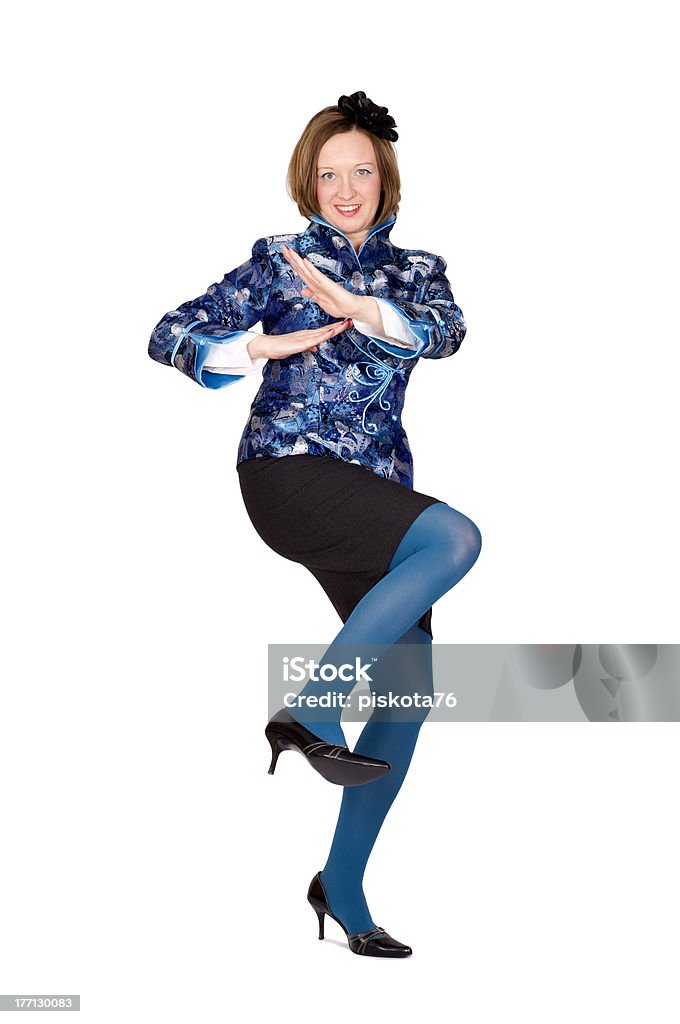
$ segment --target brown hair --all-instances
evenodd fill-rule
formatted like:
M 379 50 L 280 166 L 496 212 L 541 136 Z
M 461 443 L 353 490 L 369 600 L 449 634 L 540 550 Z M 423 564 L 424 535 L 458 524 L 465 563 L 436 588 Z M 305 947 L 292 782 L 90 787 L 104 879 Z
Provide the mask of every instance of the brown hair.
M 309 218 L 312 213 L 321 216 L 316 196 L 317 164 L 319 152 L 328 139 L 337 134 L 354 131 L 363 131 L 335 105 L 323 109 L 311 118 L 296 145 L 289 164 L 286 186 L 288 194 L 297 205 L 302 216 Z M 398 212 L 401 195 L 401 185 L 396 152 L 393 143 L 370 132 L 365 132 L 372 141 L 382 185 L 381 198 L 374 223 L 380 223 Z

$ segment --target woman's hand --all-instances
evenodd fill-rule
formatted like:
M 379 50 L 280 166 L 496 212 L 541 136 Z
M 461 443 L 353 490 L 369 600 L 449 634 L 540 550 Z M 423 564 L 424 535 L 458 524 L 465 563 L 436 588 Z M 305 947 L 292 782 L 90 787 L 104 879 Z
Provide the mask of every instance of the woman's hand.
M 282 243 L 282 254 L 307 286 L 301 291 L 302 295 L 315 301 L 324 312 L 331 316 L 349 316 L 361 319 L 366 297 L 356 295 L 330 279 L 307 259 L 300 257 L 297 252 Z
M 352 326 L 351 319 L 322 327 L 275 335 L 268 335 L 264 334 L 249 343 L 248 350 L 252 358 L 262 357 L 270 359 L 282 359 L 295 353 L 310 350 L 316 353 L 320 344 Z

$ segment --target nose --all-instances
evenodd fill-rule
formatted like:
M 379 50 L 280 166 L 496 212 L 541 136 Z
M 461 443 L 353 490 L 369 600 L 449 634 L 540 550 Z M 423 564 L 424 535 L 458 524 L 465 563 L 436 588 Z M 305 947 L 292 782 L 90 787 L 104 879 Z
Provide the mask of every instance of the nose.
M 351 203 L 353 200 L 356 193 L 350 180 L 342 181 L 338 189 L 338 201 L 341 203 Z

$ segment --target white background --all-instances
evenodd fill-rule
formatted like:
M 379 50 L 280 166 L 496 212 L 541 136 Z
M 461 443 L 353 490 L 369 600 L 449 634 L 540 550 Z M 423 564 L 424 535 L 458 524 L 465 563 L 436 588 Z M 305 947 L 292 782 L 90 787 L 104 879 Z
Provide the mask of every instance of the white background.
M 420 362 L 411 379 L 404 418 L 415 459 L 415 486 L 462 510 L 480 526 L 484 546 L 475 568 L 434 607 L 437 643 L 673 643 L 677 635 L 677 278 L 678 272 L 677 37 L 670 29 L 671 4 L 597 2 L 434 5 L 34 3 L 3 16 L 4 143 L 3 578 L 5 595 L 0 748 L 0 993 L 81 993 L 83 1021 L 214 1021 L 239 1018 L 412 1021 L 436 1015 L 466 1022 L 677 1021 L 678 843 L 676 833 L 677 725 L 435 724 L 424 727 L 412 768 L 369 861 L 364 887 L 375 919 L 416 951 L 407 962 L 353 957 L 332 921 L 321 944 L 305 889 L 326 858 L 341 794 L 287 753 L 270 779 L 265 737 L 267 643 L 331 641 L 342 623 L 310 573 L 270 552 L 251 527 L 237 486 L 236 446 L 258 383 L 252 379 L 213 393 L 147 357 L 148 336 L 160 317 L 248 258 L 255 238 L 308 226 L 284 191 L 288 159 L 310 116 L 359 88 L 396 117 L 403 200 L 391 240 L 442 254 L 469 332 L 455 358 Z

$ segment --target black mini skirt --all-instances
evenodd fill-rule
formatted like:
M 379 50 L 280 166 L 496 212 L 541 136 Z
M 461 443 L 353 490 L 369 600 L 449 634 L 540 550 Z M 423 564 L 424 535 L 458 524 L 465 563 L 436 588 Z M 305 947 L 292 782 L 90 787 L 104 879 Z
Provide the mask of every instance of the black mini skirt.
M 270 548 L 283 557 L 303 565 L 315 576 L 344 623 L 364 595 L 387 574 L 392 559 L 405 533 L 424 509 L 442 500 L 384 478 L 365 466 L 330 456 L 301 454 L 281 456 L 257 456 L 237 464 L 242 497 L 249 517 L 257 533 Z M 417 624 L 432 636 L 431 607 L 422 616 Z

